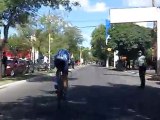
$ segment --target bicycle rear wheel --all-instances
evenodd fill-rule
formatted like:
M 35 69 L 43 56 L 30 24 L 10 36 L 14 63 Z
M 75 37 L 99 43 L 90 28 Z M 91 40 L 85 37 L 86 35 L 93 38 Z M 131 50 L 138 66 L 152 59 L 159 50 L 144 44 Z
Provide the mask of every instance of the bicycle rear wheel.
M 57 77 L 58 79 L 58 83 L 57 96 L 57 103 L 59 109 L 61 106 L 61 102 L 63 98 L 63 86 L 62 73 L 60 72 Z

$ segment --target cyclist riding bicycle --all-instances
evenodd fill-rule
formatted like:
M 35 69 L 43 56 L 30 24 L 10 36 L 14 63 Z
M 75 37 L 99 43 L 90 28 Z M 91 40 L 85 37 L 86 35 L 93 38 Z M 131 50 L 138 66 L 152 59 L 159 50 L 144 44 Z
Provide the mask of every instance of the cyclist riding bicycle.
M 66 93 L 68 86 L 68 66 L 70 62 L 70 54 L 68 50 L 64 49 L 60 49 L 54 57 L 54 62 L 56 69 L 57 67 L 56 76 L 58 76 L 59 72 L 62 72 L 62 77 L 64 89 L 64 97 L 66 97 Z M 55 89 L 58 89 L 58 84 L 57 86 L 58 82 L 57 79 L 58 81 L 57 77 L 56 80 Z

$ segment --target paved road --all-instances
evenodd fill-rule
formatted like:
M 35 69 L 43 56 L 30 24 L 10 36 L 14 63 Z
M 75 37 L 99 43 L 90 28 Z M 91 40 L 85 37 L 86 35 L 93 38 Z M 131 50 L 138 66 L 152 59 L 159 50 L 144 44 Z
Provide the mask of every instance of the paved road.
M 143 90 L 138 88 L 139 84 L 139 80 L 138 75 L 126 72 L 119 72 L 100 67 L 94 66 L 88 66 L 78 70 L 72 71 L 72 75 L 70 72 L 69 80 L 70 88 L 68 92 L 68 103 L 63 102 L 61 110 L 57 110 L 56 105 L 56 97 L 53 91 L 53 83 L 50 76 L 46 76 L 39 78 L 21 82 L 14 84 L 5 87 L 0 89 L 0 120 L 63 120 L 160 120 L 159 110 L 160 112 L 160 83 L 147 81 L 147 86 Z

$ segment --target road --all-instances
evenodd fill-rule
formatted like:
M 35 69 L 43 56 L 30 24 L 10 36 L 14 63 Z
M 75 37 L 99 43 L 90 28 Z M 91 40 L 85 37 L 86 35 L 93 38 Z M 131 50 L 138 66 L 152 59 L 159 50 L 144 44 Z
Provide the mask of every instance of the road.
M 147 85 L 145 89 L 138 88 L 139 84 L 139 78 L 136 74 L 125 72 L 120 72 L 93 65 L 89 65 L 78 70 L 72 71 L 69 76 L 68 102 L 64 102 L 61 109 L 58 110 L 56 106 L 56 96 L 53 91 L 54 91 L 52 77 L 50 76 L 45 76 L 20 82 L 4 87 L 0 88 L 0 120 L 159 120 L 160 118 L 159 109 L 160 111 L 160 82 L 147 81 Z

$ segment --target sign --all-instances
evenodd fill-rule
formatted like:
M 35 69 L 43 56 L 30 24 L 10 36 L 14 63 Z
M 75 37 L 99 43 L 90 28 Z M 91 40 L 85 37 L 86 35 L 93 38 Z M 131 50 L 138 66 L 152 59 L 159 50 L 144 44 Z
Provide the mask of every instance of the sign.
M 112 49 L 113 48 L 109 48 L 106 50 L 110 52 Z
M 158 19 L 158 14 L 159 14 L 156 7 L 146 7 L 142 8 L 131 8 L 115 9 L 110 9 L 110 19 L 111 23 L 119 23 L 134 22 L 148 22 L 157 21 Z

